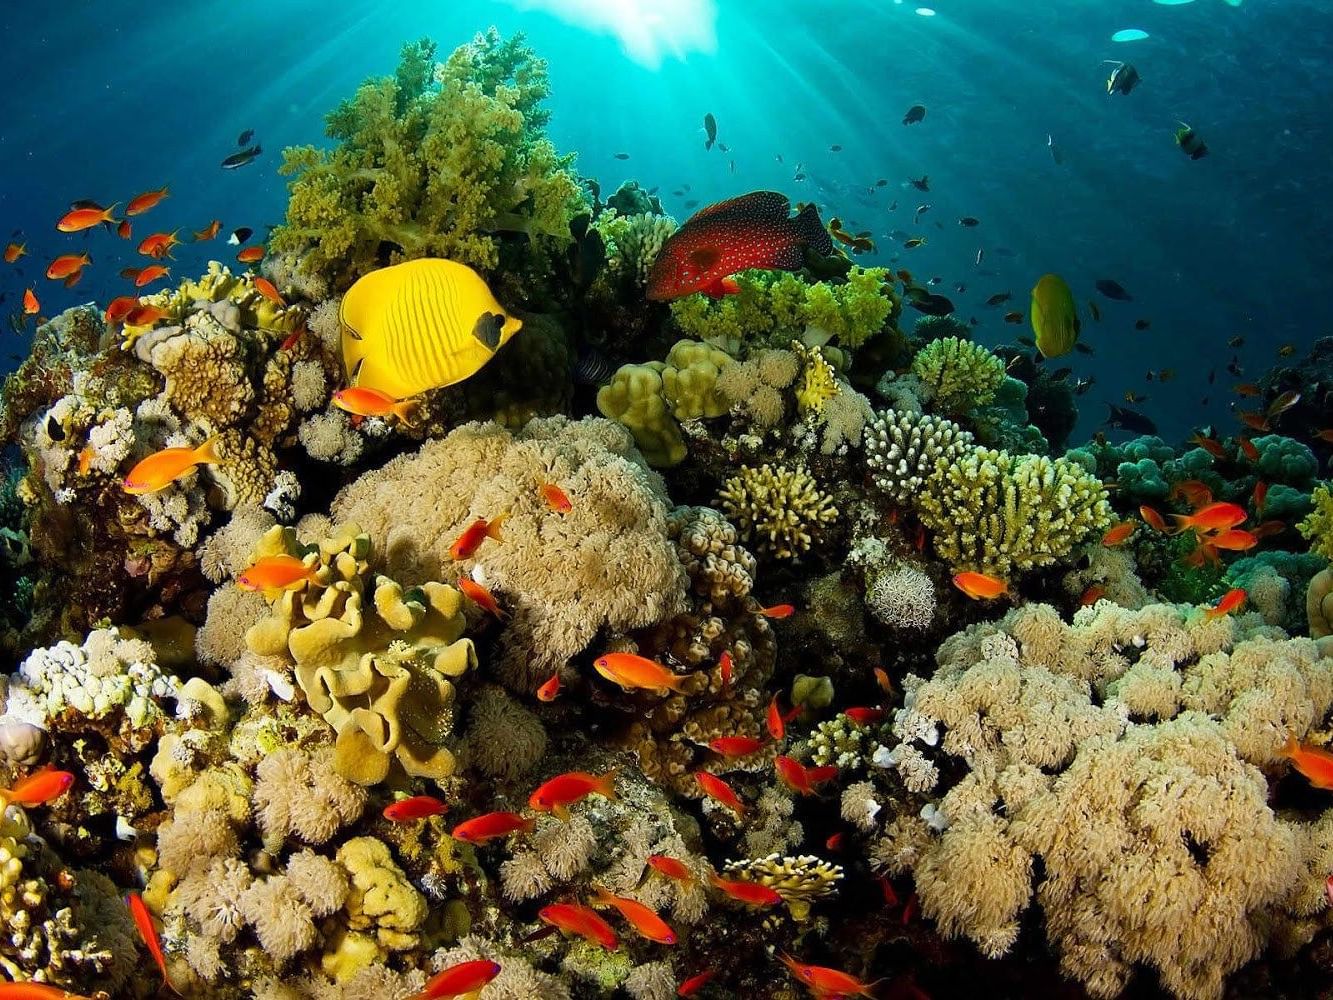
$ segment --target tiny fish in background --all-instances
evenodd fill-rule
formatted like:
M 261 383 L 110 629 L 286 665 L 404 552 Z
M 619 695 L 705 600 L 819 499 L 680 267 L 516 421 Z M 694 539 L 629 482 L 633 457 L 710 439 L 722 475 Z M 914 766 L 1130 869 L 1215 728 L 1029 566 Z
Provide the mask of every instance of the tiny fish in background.
M 243 147 L 247 146 L 254 136 L 254 129 L 245 129 L 239 136 L 236 142 L 237 147 Z
M 715 977 L 716 971 L 709 969 L 696 974 L 686 979 L 677 989 L 676 995 L 684 1000 L 695 996 Z M 1332 875 L 1329 880 L 1333 880 Z
M 1180 122 L 1174 136 L 1175 143 L 1191 160 L 1196 161 L 1208 155 L 1210 151 L 1208 147 L 1197 131 L 1184 122 Z
M 26 243 L 10 242 L 6 247 L 4 251 L 4 259 L 6 263 L 12 264 L 27 254 L 27 250 Z
M 927 108 L 923 105 L 917 104 L 910 107 L 906 112 L 902 120 L 903 125 L 910 125 L 919 123 L 923 121 L 927 113 Z
M 929 179 L 928 175 L 924 175 L 918 179 L 909 179 L 909 182 L 913 188 L 923 192 L 930 192 Z
M 712 113 L 706 113 L 704 117 L 704 126 L 706 137 L 704 146 L 705 150 L 711 150 L 716 140 L 717 132 L 717 125 L 715 117 Z
M 218 234 L 222 225 L 221 220 L 214 219 L 208 226 L 201 230 L 193 232 L 193 240 L 196 242 L 208 241 L 214 239 Z
M 1132 301 L 1132 297 L 1126 289 L 1117 281 L 1110 279 L 1100 279 L 1095 282 L 1095 286 L 1100 293 L 1107 298 L 1118 301 Z
M 161 201 L 169 196 L 168 186 L 164 186 L 160 189 L 146 192 L 135 197 L 127 204 L 125 216 L 135 216 L 148 211 L 158 205 Z
M 221 161 L 221 167 L 228 170 L 240 168 L 252 162 L 262 154 L 262 147 L 257 144 L 252 147 L 230 155 Z

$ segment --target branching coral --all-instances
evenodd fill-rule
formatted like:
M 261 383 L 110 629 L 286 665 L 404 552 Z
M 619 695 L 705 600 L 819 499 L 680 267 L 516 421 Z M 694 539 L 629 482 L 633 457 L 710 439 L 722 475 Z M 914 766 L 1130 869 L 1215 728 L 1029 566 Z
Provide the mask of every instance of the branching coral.
M 928 391 L 928 398 L 937 407 L 951 414 L 960 414 L 991 402 L 1005 377 L 1004 362 L 975 342 L 949 337 L 932 341 L 917 354 L 912 363 L 912 372 Z
M 719 493 L 719 500 L 725 513 L 737 523 L 743 538 L 775 558 L 790 559 L 807 552 L 819 531 L 837 518 L 838 512 L 830 496 L 821 490 L 806 470 L 766 464 L 758 468 L 743 466 L 738 474 L 725 482 Z
M 951 421 L 927 414 L 889 410 L 882 413 L 868 425 L 865 440 L 866 462 L 872 473 L 874 484 L 895 503 L 904 504 L 914 500 L 938 466 L 955 463 L 971 446 L 973 436 Z
M 334 515 L 361 523 L 384 550 L 389 572 L 409 585 L 466 571 L 489 587 L 512 616 L 501 638 L 501 677 L 509 686 L 528 693 L 589 644 L 601 629 L 623 630 L 650 625 L 672 615 L 681 607 L 686 578 L 667 535 L 666 509 L 661 482 L 641 464 L 627 431 L 608 420 L 536 419 L 516 434 L 493 424 L 469 424 L 361 478 L 334 499 Z M 468 560 L 455 564 L 448 547 L 475 518 L 490 519 L 508 511 L 500 540 L 486 540 Z M 571 500 L 571 510 L 563 515 L 552 510 L 538 491 L 546 483 L 558 486 Z
M 337 144 L 332 151 L 300 146 L 286 150 L 281 171 L 293 177 L 285 224 L 274 230 L 271 249 L 303 258 L 302 268 L 319 274 L 338 289 L 377 266 L 380 244 L 386 241 L 398 247 L 394 261 L 437 255 L 488 271 L 498 264 L 497 230 L 522 230 L 535 239 L 569 236 L 569 223 L 582 204 L 570 157 L 562 156 L 541 136 L 547 114 L 538 107 L 548 92 L 545 67 L 517 36 L 505 41 L 493 30 L 454 52 L 435 75 L 416 71 L 434 60 L 435 44 L 426 40 L 405 46 L 397 76 L 369 81 L 327 117 L 327 132 Z

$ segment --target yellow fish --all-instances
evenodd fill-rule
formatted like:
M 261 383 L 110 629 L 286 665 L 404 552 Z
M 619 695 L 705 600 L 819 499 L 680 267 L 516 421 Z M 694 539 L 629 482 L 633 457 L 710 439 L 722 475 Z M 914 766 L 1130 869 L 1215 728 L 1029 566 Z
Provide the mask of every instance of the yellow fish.
M 378 390 L 398 400 L 466 380 L 483 367 L 519 330 L 523 322 L 509 315 L 494 297 L 484 280 L 468 266 L 445 259 L 419 259 L 376 270 L 358 280 L 343 297 L 340 309 L 343 358 L 350 385 Z
M 1045 358 L 1056 358 L 1072 350 L 1080 332 L 1080 325 L 1072 293 L 1064 280 L 1055 274 L 1045 274 L 1032 290 L 1030 317 L 1037 348 Z
M 187 446 L 165 448 L 154 453 L 136 464 L 123 481 L 123 488 L 126 493 L 134 495 L 154 493 L 166 487 L 199 464 L 216 464 L 222 461 L 217 451 L 218 439 L 214 436 L 196 448 Z

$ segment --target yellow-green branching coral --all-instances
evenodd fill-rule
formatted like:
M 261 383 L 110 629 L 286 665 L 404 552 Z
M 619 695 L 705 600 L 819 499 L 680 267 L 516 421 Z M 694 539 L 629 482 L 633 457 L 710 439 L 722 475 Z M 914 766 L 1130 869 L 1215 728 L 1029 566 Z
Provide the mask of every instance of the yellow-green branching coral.
M 917 510 L 922 523 L 932 532 L 935 550 L 956 571 L 978 571 L 1002 578 L 1050 564 L 1067 556 L 1081 541 L 1110 524 L 1113 515 L 1102 482 L 1074 463 L 1035 455 L 1014 456 L 1002 451 L 974 447 L 953 461 L 937 464 L 918 497 Z
M 1333 497 L 1328 484 L 1321 484 L 1315 488 L 1311 497 L 1314 509 L 1296 526 L 1310 544 L 1311 551 L 1333 560 Z
M 980 345 L 954 337 L 946 337 L 930 343 L 917 354 L 912 363 L 912 373 L 930 390 L 935 408 L 949 414 L 959 414 L 991 402 L 1005 378 L 1004 362 Z
M 286 222 L 274 231 L 270 250 L 302 257 L 304 270 L 321 274 L 340 288 L 378 266 L 381 243 L 397 245 L 394 261 L 430 256 L 451 258 L 485 271 L 497 267 L 498 253 L 493 231 L 523 231 L 535 240 L 548 237 L 568 238 L 570 221 L 584 206 L 570 156 L 560 156 L 542 134 L 547 115 L 538 107 L 548 90 L 545 65 L 516 37 L 504 42 L 494 30 L 460 49 L 430 74 L 436 47 L 428 39 L 405 46 L 397 75 L 369 81 L 327 117 L 327 133 L 339 144 L 331 151 L 308 146 L 286 149 L 281 172 L 292 176 Z
M 719 494 L 721 508 L 737 526 L 745 540 L 776 558 L 787 559 L 796 557 L 808 550 L 819 530 L 836 519 L 838 512 L 831 497 L 819 488 L 806 469 L 766 464 L 758 468 L 743 466 L 737 475 L 727 480 Z

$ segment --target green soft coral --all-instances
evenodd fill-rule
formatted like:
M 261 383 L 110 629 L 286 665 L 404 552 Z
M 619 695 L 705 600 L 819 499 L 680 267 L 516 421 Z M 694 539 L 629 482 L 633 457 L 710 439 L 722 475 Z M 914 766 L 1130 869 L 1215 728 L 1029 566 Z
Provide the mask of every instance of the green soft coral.
M 954 337 L 946 337 L 931 342 L 917 354 L 912 363 L 912 372 L 930 392 L 935 408 L 947 414 L 960 414 L 991 403 L 1006 378 L 1004 361 L 978 344 Z
M 404 46 L 397 75 L 368 82 L 327 117 L 327 132 L 338 144 L 332 151 L 300 146 L 286 150 L 280 173 L 293 176 L 285 224 L 274 230 L 270 249 L 302 257 L 302 267 L 342 288 L 380 264 L 381 243 L 397 245 L 392 262 L 428 256 L 448 257 L 485 271 L 498 266 L 498 245 L 492 233 L 502 230 L 524 231 L 537 242 L 547 237 L 568 238 L 570 220 L 585 207 L 570 156 L 561 156 L 541 134 L 548 116 L 538 105 L 548 93 L 545 65 L 516 37 L 504 41 L 493 29 L 434 68 L 435 45 L 427 39 Z
M 1333 559 L 1333 495 L 1328 484 L 1321 484 L 1315 488 L 1311 498 L 1313 509 L 1297 526 L 1304 538 L 1311 543 L 1311 551 L 1329 559 Z
M 688 296 L 672 303 L 672 317 L 683 334 L 736 352 L 742 345 L 785 346 L 795 337 L 814 344 L 835 340 L 846 348 L 856 348 L 882 330 L 899 305 L 892 291 L 892 277 L 887 269 L 852 266 L 844 282 L 822 281 L 811 283 L 791 272 L 753 271 L 736 275 L 739 292 L 716 302 L 702 295 Z

